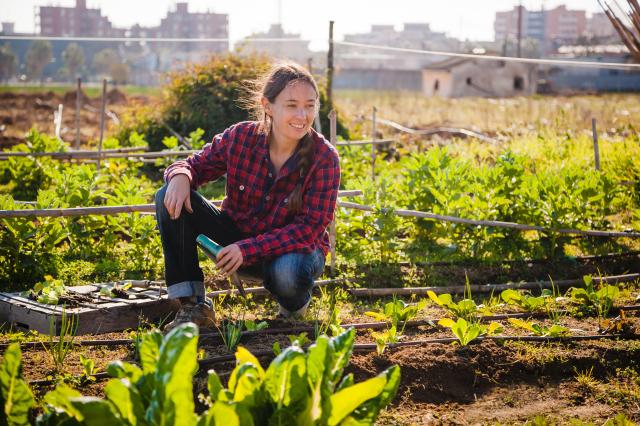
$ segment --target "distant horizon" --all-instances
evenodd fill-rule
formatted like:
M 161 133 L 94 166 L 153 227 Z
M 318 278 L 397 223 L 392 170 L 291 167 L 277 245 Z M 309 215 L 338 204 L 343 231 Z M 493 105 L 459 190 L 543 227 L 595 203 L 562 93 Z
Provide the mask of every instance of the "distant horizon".
M 345 34 L 365 33 L 370 31 L 372 25 L 392 25 L 399 31 L 404 23 L 428 23 L 433 31 L 440 32 L 461 40 L 490 41 L 494 39 L 493 24 L 495 12 L 510 10 L 519 4 L 520 0 L 487 0 L 480 2 L 469 0 L 449 0 L 446 7 L 426 4 L 436 1 L 412 0 L 395 0 L 392 8 L 387 3 L 377 0 L 324 1 L 322 8 L 307 7 L 291 0 L 281 0 L 281 14 L 278 10 L 278 0 L 263 1 L 235 0 L 192 0 L 187 2 L 190 12 L 215 12 L 229 15 L 229 38 L 234 42 L 255 33 L 266 32 L 272 24 L 278 23 L 279 17 L 286 33 L 298 33 L 303 39 L 311 41 L 311 48 L 317 50 L 327 43 L 329 20 L 335 20 L 335 39 L 342 40 Z M 169 10 L 175 10 L 176 0 L 107 0 L 88 0 L 87 7 L 93 9 L 101 9 L 102 16 L 106 16 L 114 27 L 128 28 L 136 24 L 146 27 L 158 26 Z M 39 0 L 1 0 L 4 4 L 1 22 L 14 22 L 15 32 L 33 34 L 35 30 L 34 9 L 41 6 L 57 6 L 74 7 L 76 0 L 43 1 Z M 521 4 L 531 10 L 548 9 L 564 4 L 570 9 L 581 9 L 586 11 L 588 16 L 601 10 L 596 0 L 523 0 Z

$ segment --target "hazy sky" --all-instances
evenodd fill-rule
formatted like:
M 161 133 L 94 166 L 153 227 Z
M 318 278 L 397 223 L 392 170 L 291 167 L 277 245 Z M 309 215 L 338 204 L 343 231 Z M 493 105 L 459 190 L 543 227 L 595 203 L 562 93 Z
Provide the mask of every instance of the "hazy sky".
M 335 35 L 339 40 L 343 34 L 367 32 L 372 24 L 394 24 L 399 29 L 404 22 L 430 22 L 432 30 L 444 32 L 451 36 L 463 39 L 493 40 L 493 25 L 494 13 L 499 10 L 510 10 L 519 0 L 326 0 L 319 1 L 281 0 L 282 22 L 286 32 L 300 33 L 304 39 L 316 40 L 315 45 L 327 39 L 329 19 L 335 20 Z M 253 33 L 267 30 L 270 24 L 278 20 L 278 0 L 188 0 L 190 11 L 209 11 L 229 14 L 229 37 L 235 40 Z M 102 9 L 102 14 L 107 16 L 116 27 L 127 27 L 139 22 L 142 26 L 157 26 L 170 8 L 175 9 L 176 0 L 87 0 L 88 7 Z M 0 0 L 0 21 L 15 22 L 17 32 L 34 32 L 34 10 L 36 6 L 50 5 L 73 6 L 76 0 Z M 600 11 L 596 0 L 521 0 L 528 9 L 550 8 L 565 3 L 570 9 L 585 9 L 588 13 Z

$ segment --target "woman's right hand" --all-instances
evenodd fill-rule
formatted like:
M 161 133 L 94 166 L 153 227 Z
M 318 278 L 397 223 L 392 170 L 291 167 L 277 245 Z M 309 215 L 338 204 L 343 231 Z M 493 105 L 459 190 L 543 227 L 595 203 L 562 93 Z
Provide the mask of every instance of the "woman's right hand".
M 188 176 L 184 174 L 177 174 L 170 179 L 164 198 L 164 204 L 168 212 L 171 219 L 175 220 L 179 218 L 183 207 L 190 213 L 193 213 L 190 202 L 190 181 Z

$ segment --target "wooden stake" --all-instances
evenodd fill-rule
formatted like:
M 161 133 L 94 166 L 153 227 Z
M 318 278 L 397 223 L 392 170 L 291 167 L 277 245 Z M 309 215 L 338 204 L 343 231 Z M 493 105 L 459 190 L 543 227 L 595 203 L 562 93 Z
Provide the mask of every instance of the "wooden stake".
M 98 149 L 98 157 L 97 170 L 99 171 L 101 167 L 101 161 L 102 147 L 104 132 L 105 117 L 106 103 L 106 99 L 107 79 L 103 79 L 102 102 L 101 106 L 100 121 L 100 135 Z
M 62 140 L 61 137 L 61 128 L 62 122 L 63 108 L 64 108 L 63 104 L 59 104 L 57 112 L 54 113 L 55 135 L 58 140 Z
M 334 68 L 334 52 L 333 31 L 334 21 L 329 21 L 329 46 L 327 60 L 327 89 L 326 87 L 327 101 L 328 104 L 332 109 L 333 105 L 332 92 Z
M 330 246 L 330 271 L 332 278 L 335 274 L 336 252 L 336 243 L 337 239 L 336 234 L 336 216 L 334 211 L 334 218 L 331 223 L 329 232 Z M 329 114 L 330 126 L 330 143 L 335 146 L 337 137 L 337 116 L 336 111 L 332 109 Z
M 377 110 L 375 105 L 372 110 L 372 134 L 371 139 L 373 143 L 371 145 L 371 165 L 372 181 L 375 182 L 375 173 L 376 151 L 376 147 L 375 145 L 377 128 L 376 130 L 376 114 Z
M 75 113 L 75 124 L 76 130 L 74 147 L 76 150 L 80 148 L 80 121 L 81 99 L 81 80 L 80 76 L 77 80 L 76 98 Z
M 597 131 L 596 123 L 596 119 L 592 117 L 592 131 L 594 147 L 595 171 L 600 171 L 600 158 L 599 147 Z

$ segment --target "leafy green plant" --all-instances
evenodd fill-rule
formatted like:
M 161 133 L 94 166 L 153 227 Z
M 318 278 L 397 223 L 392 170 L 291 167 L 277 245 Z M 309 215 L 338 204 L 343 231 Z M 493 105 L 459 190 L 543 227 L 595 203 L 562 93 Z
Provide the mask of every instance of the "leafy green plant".
M 562 326 L 558 324 L 552 324 L 551 326 L 547 326 L 533 322 L 531 322 L 516 318 L 508 318 L 509 322 L 513 325 L 517 327 L 522 328 L 531 332 L 536 336 L 549 337 L 559 337 L 566 336 L 570 334 L 570 330 L 566 327 Z
M 244 330 L 251 331 L 255 331 L 264 329 L 268 327 L 268 323 L 264 321 L 257 323 L 252 320 L 243 320 L 245 319 L 231 320 L 226 319 L 221 322 L 220 326 L 218 329 L 226 349 L 231 352 L 234 351 L 240 342 Z
M 436 295 L 433 291 L 429 290 L 427 293 L 429 298 L 438 305 L 444 308 L 457 318 L 463 318 L 461 319 L 471 320 L 476 317 L 482 306 L 476 304 L 474 300 L 470 298 L 465 298 L 456 303 L 453 301 L 453 297 L 449 294 L 444 294 Z
M 381 332 L 372 332 L 371 334 L 376 344 L 376 349 L 378 354 L 381 355 L 383 354 L 387 346 L 399 342 L 402 332 L 399 333 L 397 330 L 397 326 L 395 324 Z
M 55 318 L 51 317 L 49 325 L 49 344 L 43 346 L 54 364 L 55 369 L 57 373 L 63 372 L 66 358 L 73 348 L 75 338 L 79 323 L 77 318 L 74 314 L 70 314 L 63 308 L 61 313 L 59 335 L 57 339 L 54 337 L 58 335 L 58 330 L 56 330 L 56 325 Z
M 478 322 L 469 322 L 464 319 L 465 318 L 459 317 L 456 322 L 449 318 L 444 318 L 439 320 L 438 324 L 444 327 L 450 328 L 454 336 L 458 338 L 458 342 L 461 346 L 465 346 L 480 336 L 489 335 L 493 335 L 502 332 L 502 327 L 499 323 L 493 322 L 488 325 L 484 325 Z
M 82 379 L 81 380 L 85 382 L 90 381 L 95 381 L 94 373 L 95 363 L 91 358 L 86 357 L 81 353 L 79 357 L 81 363 L 83 367 Z
M 54 305 L 57 305 L 61 296 L 64 296 L 67 292 L 63 281 L 59 279 L 54 279 L 51 275 L 46 275 L 43 281 L 36 284 L 33 289 L 24 293 L 29 297 L 34 298 L 39 303 Z
M 4 352 L 0 366 L 0 402 L 3 416 L 0 416 L 0 425 L 14 425 L 18 426 L 31 424 L 30 417 L 30 413 L 35 404 L 35 400 L 32 391 L 22 377 L 22 371 L 21 352 L 19 343 L 12 343 Z
M 407 322 L 415 318 L 419 311 L 426 307 L 427 301 L 424 299 L 415 304 L 408 304 L 394 295 L 393 300 L 385 304 L 382 312 L 377 312 L 369 311 L 364 314 L 378 320 L 388 322 L 391 326 L 384 331 L 380 332 L 372 332 L 371 334 L 375 341 L 377 346 L 378 355 L 382 355 L 387 345 L 397 343 L 400 339 L 404 332 Z
M 546 301 L 546 296 L 533 296 L 530 294 L 524 294 L 517 290 L 511 289 L 507 289 L 501 292 L 501 297 L 504 302 L 510 305 L 515 305 L 527 311 L 532 312 L 540 310 L 544 308 Z
M 274 359 L 266 370 L 250 352 L 240 346 L 236 352 L 236 366 L 229 377 L 226 389 L 214 370 L 209 371 L 207 386 L 209 394 L 205 401 L 208 407 L 200 416 L 195 413 L 192 384 L 197 367 L 197 349 L 198 329 L 193 323 L 181 324 L 165 336 L 156 331 L 145 334 L 142 339 L 140 357 L 141 367 L 119 361 L 110 364 L 107 371 L 116 378 L 109 381 L 104 390 L 106 398 L 85 397 L 62 383 L 44 396 L 44 412 L 38 419 L 38 424 L 89 424 L 98 418 L 103 424 L 126 425 L 196 424 L 202 425 L 255 424 L 373 424 L 381 409 L 390 403 L 397 391 L 400 381 L 399 366 L 393 366 L 371 379 L 355 384 L 352 374 L 343 377 L 343 371 L 350 359 L 355 339 L 355 330 L 351 329 L 333 338 L 322 336 L 305 352 L 296 345 L 286 348 Z
M 587 275 L 583 277 L 585 288 L 578 288 L 574 287 L 569 290 L 571 300 L 589 309 L 594 309 L 601 321 L 606 318 L 615 301 L 619 296 L 620 293 L 618 287 L 613 285 L 601 285 L 599 289 L 595 288 L 592 276 Z
M 322 335 L 331 334 L 335 336 L 342 333 L 344 330 L 341 326 L 339 315 L 340 313 L 340 304 L 347 298 L 347 294 L 343 289 L 337 288 L 331 289 L 320 287 L 321 295 L 314 311 L 314 336 L 318 337 Z M 324 317 L 321 321 L 320 316 L 324 313 Z

